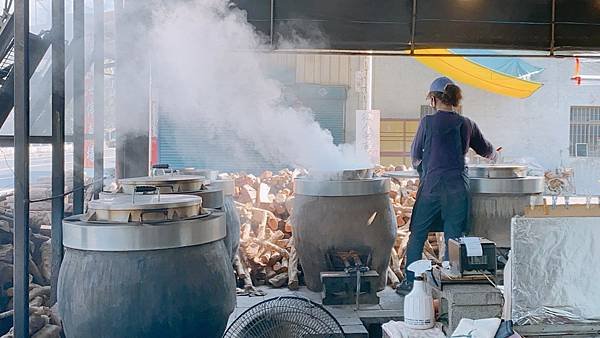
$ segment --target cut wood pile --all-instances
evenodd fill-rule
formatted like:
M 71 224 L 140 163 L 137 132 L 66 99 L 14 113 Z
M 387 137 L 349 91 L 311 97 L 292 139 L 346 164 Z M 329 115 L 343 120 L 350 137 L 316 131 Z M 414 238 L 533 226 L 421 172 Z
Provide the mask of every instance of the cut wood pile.
M 240 241 L 240 249 L 234 264 L 239 283 L 243 288 L 243 292 L 254 290 L 253 286 L 268 284 L 278 288 L 288 284 L 292 288 L 297 288 L 298 284 L 297 257 L 294 250 L 291 224 L 287 221 L 292 210 L 293 192 L 293 179 L 303 172 L 283 170 L 275 174 L 269 171 L 265 171 L 259 176 L 241 173 L 231 175 L 236 184 L 235 198 L 241 222 Z
M 52 258 L 50 237 L 51 233 L 51 178 L 45 177 L 30 185 L 30 201 L 43 200 L 43 201 L 30 203 L 30 215 L 29 219 L 30 233 L 30 256 L 29 260 L 30 294 L 29 300 L 30 312 L 29 324 L 31 337 L 41 338 L 60 337 L 61 330 L 60 323 L 50 308 L 50 291 L 51 267 Z M 0 194 L 0 338 L 12 337 L 13 301 L 13 217 L 14 198 L 13 191 L 6 191 Z M 65 179 L 65 191 L 72 191 L 72 174 L 66 172 Z M 72 194 L 65 198 L 65 212 L 72 212 Z M 87 191 L 86 201 L 91 198 L 91 191 Z
M 298 170 L 293 171 L 285 169 L 276 173 L 265 171 L 259 176 L 242 173 L 230 174 L 231 178 L 235 179 L 236 190 L 234 196 L 241 220 L 241 228 L 240 249 L 234 263 L 241 293 L 252 293 L 253 286 L 269 284 L 274 287 L 281 287 L 287 285 L 292 289 L 297 288 L 299 283 L 298 262 L 293 242 L 292 227 L 288 220 L 291 213 L 294 196 L 292 179 L 305 172 Z M 419 180 L 409 179 L 404 180 L 392 181 L 390 196 L 397 217 L 398 227 L 398 235 L 392 252 L 388 274 L 388 281 L 393 287 L 404 278 L 404 259 L 409 233 L 409 225 Z M 440 252 L 444 252 L 442 235 L 435 233 L 430 235 L 425 245 L 423 256 L 436 262 L 441 262 Z M 377 167 L 376 176 L 386 171 L 397 170 L 406 170 L 406 167 Z

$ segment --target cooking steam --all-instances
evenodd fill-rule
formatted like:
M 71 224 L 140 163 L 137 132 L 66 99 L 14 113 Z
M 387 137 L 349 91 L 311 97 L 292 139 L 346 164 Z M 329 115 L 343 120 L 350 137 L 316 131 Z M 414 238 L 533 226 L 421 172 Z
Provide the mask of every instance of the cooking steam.
M 213 138 L 218 140 L 224 130 L 232 131 L 239 144 L 249 145 L 269 162 L 279 165 L 324 170 L 336 170 L 371 166 L 365 154 L 357 154 L 353 145 L 335 146 L 330 132 L 321 128 L 308 109 L 291 107 L 283 101 L 283 85 L 269 77 L 265 63 L 267 46 L 262 38 L 246 20 L 245 12 L 234 8 L 225 0 L 205 0 L 192 2 L 179 2 L 155 11 L 149 37 L 153 47 L 153 67 L 157 67 L 160 78 L 159 100 L 161 107 L 168 107 L 168 122 L 184 130 L 200 125 L 204 126 L 198 133 L 207 133 Z M 246 155 L 239 148 L 232 156 L 232 161 L 242 161 Z M 198 151 L 202 151 L 202 145 L 198 145 Z M 293 39 L 287 46 L 297 41 Z

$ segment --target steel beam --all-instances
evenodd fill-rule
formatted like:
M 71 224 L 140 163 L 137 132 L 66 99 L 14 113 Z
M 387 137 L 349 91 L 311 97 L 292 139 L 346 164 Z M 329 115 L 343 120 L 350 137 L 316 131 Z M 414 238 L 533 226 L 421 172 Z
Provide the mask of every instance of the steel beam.
M 52 0 L 52 197 L 52 214 L 51 241 L 52 247 L 51 304 L 55 303 L 57 299 L 56 292 L 57 288 L 58 274 L 63 256 L 62 235 L 62 220 L 64 217 L 64 186 L 65 180 L 64 163 L 65 123 L 65 5 L 64 0 Z
M 84 16 L 85 10 L 84 0 L 73 0 L 73 101 L 73 191 L 73 214 L 83 214 L 84 194 L 84 155 L 85 125 L 85 38 Z
M 14 209 L 14 273 L 13 278 L 14 296 L 13 300 L 14 314 L 13 320 L 15 338 L 22 338 L 29 337 L 29 204 L 29 67 L 29 1 L 16 1 L 14 5 L 15 26 L 14 45 L 14 70 L 15 74 L 14 87 L 14 173 L 14 186 L 15 190 Z
M 125 1 L 115 1 L 116 38 L 116 95 L 115 99 L 117 127 L 116 152 L 116 173 L 118 178 L 145 176 L 149 174 L 149 164 L 150 140 L 149 136 L 150 116 L 150 59 L 149 55 L 150 45 L 145 37 L 150 25 L 150 7 L 147 2 Z
M 104 0 L 94 0 L 94 47 L 93 51 L 94 67 L 94 187 L 94 197 L 97 198 L 99 192 L 103 191 L 104 161 Z

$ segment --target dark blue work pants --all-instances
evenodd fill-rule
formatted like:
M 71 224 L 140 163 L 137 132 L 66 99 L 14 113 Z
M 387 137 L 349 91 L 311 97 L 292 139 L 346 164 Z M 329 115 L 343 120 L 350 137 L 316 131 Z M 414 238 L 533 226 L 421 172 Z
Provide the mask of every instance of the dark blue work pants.
M 427 192 L 420 191 L 413 209 L 413 213 L 410 228 L 411 232 L 408 243 L 406 256 L 406 277 L 409 282 L 414 282 L 414 273 L 407 270 L 407 267 L 413 262 L 422 259 L 422 253 L 428 234 L 437 223 L 442 223 L 446 245 L 445 260 L 447 260 L 447 245 L 449 239 L 463 237 L 468 221 L 469 211 L 469 193 L 467 188 L 463 182 L 453 180 L 449 182 L 442 180 Z

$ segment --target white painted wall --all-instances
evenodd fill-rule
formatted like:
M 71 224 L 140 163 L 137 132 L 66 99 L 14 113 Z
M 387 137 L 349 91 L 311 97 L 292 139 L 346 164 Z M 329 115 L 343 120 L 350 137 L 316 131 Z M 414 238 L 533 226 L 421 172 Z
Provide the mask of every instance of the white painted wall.
M 486 137 L 495 145 L 504 147 L 504 158 L 526 158 L 548 169 L 554 169 L 562 165 L 574 167 L 577 192 L 581 194 L 589 193 L 600 194 L 600 158 L 573 159 L 569 157 L 569 127 L 570 107 L 577 105 L 600 105 L 600 86 L 577 86 L 569 79 L 574 70 L 574 61 L 570 59 L 551 59 L 533 58 L 525 61 L 546 69 L 534 79 L 545 84 L 537 92 L 527 99 L 516 99 L 486 92 L 467 85 L 461 85 L 464 97 L 462 113 L 477 122 Z M 440 75 L 412 58 L 400 57 L 376 57 L 374 61 L 373 96 L 373 109 L 381 110 L 381 118 L 419 118 L 420 106 L 426 103 L 425 99 L 431 80 Z

